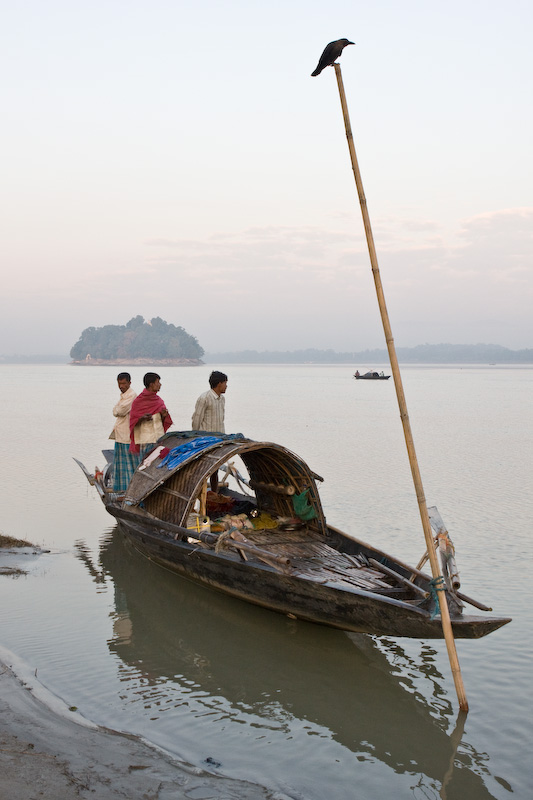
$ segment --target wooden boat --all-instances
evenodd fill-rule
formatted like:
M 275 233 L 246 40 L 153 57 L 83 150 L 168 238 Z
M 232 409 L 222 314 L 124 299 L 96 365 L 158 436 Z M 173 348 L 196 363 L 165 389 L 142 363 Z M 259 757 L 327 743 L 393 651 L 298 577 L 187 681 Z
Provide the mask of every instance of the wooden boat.
M 384 375 L 383 373 L 379 373 L 374 371 L 370 371 L 362 375 L 357 372 L 354 374 L 354 378 L 358 380 L 388 380 L 390 377 L 390 375 Z
M 278 444 L 253 441 L 239 435 L 227 436 L 194 432 L 167 433 L 136 471 L 123 498 L 111 492 L 112 452 L 104 469 L 91 475 L 78 460 L 90 483 L 95 486 L 107 509 L 136 548 L 151 561 L 184 577 L 227 594 L 289 616 L 345 630 L 392 637 L 443 638 L 437 599 L 430 576 L 326 523 L 316 483 L 322 480 L 301 458 Z M 479 638 L 510 622 L 508 618 L 464 614 L 465 602 L 487 611 L 492 610 L 459 592 L 453 574 L 446 577 L 446 591 L 454 635 L 459 638 Z M 225 489 L 205 501 L 209 476 L 238 456 L 249 474 L 247 479 L 236 473 L 243 491 Z M 216 514 L 210 500 L 231 518 L 215 531 Z M 206 510 L 211 516 L 212 530 L 202 530 L 201 520 Z M 237 510 L 246 509 L 245 528 L 239 529 Z

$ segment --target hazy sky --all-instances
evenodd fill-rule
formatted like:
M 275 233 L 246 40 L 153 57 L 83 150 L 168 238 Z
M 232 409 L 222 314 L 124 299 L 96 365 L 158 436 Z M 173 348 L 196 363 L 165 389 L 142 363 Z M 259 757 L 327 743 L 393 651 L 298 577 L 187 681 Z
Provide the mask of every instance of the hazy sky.
M 396 346 L 430 343 L 496 343 L 515 348 L 533 347 L 533 285 L 532 54 L 533 6 L 529 0 L 375 0 L 367 4 L 353 0 L 203 0 L 1 0 L 0 48 L 2 124 L 0 353 L 67 353 L 85 327 L 126 323 L 132 316 L 161 317 L 195 335 L 206 350 L 329 348 L 345 351 L 385 346 L 333 70 L 309 77 L 326 43 L 345 36 L 357 44 L 345 50 L 340 63 Z

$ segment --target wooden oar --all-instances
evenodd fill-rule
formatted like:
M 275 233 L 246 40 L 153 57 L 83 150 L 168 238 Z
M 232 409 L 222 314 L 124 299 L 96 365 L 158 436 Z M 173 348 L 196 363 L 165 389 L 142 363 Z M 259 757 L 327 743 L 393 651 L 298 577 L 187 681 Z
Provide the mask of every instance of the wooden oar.
M 384 295 L 366 200 L 356 155 L 340 65 L 335 62 L 334 67 L 336 75 L 351 161 L 361 209 L 374 280 L 395 386 L 414 485 L 416 492 L 421 520 L 433 575 L 436 585 L 440 608 L 443 631 L 460 708 L 467 712 L 468 706 L 456 649 L 444 587 L 440 585 L 443 580 L 436 555 L 422 482 L 416 454 L 398 362 Z
M 216 536 L 218 541 L 216 543 L 216 551 L 219 546 L 224 547 L 232 547 L 243 553 L 248 553 L 263 561 L 271 566 L 278 568 L 282 567 L 286 568 L 291 566 L 291 562 L 288 557 L 270 553 L 250 542 L 241 532 L 231 528 L 230 530 L 217 536 L 217 534 L 199 534 L 201 540 L 211 544 L 214 540 L 210 537 Z
M 464 602 L 469 604 L 483 611 L 489 612 L 493 611 L 493 608 L 464 594 L 464 593 L 458 591 L 455 592 L 455 596 Z M 408 571 L 413 577 L 418 576 L 427 581 L 431 580 L 430 576 L 422 571 L 418 567 L 414 567 L 396 559 L 396 563 Z
M 427 598 L 429 593 L 427 592 L 410 580 L 401 575 L 397 572 L 372 558 L 369 558 L 369 563 L 377 569 L 394 578 L 400 583 L 410 589 L 424 598 Z

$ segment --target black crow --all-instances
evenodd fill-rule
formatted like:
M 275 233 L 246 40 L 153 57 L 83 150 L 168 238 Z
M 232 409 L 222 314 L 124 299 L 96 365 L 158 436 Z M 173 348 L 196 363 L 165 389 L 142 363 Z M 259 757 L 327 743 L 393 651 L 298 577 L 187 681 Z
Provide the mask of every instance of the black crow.
M 348 45 L 356 44 L 344 38 L 329 43 L 325 48 L 319 60 L 317 67 L 313 73 L 310 74 L 313 76 L 318 76 L 325 67 L 332 65 L 340 56 L 344 48 Z

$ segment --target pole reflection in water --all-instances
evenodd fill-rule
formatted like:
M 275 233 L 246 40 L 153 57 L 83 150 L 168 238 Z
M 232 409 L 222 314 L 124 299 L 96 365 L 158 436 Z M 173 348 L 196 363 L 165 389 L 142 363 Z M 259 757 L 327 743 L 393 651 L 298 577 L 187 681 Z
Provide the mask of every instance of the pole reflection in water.
M 451 737 L 446 732 L 452 724 L 453 709 L 442 688 L 442 678 L 434 663 L 432 648 L 424 646 L 422 664 L 411 661 L 396 640 L 374 641 L 370 636 L 346 633 L 287 618 L 196 585 L 156 566 L 136 551 L 117 528 L 101 540 L 99 569 L 93 565 L 85 545 L 78 543 L 77 552 L 97 584 L 112 579 L 115 599 L 114 635 L 107 646 L 118 659 L 123 684 L 122 703 L 141 703 L 153 726 L 152 740 L 169 748 L 208 735 L 215 737 L 225 767 L 227 752 L 249 747 L 263 736 L 266 748 L 276 736 L 284 737 L 288 758 L 301 759 L 309 755 L 292 734 L 295 727 L 344 747 L 360 761 L 380 762 L 398 773 L 413 776 L 413 796 L 435 797 L 492 798 L 483 781 L 488 757 L 473 750 L 463 739 L 464 714 L 460 714 Z M 318 780 L 330 781 L 322 766 L 313 765 Z M 422 681 L 432 689 L 423 693 L 414 685 Z

